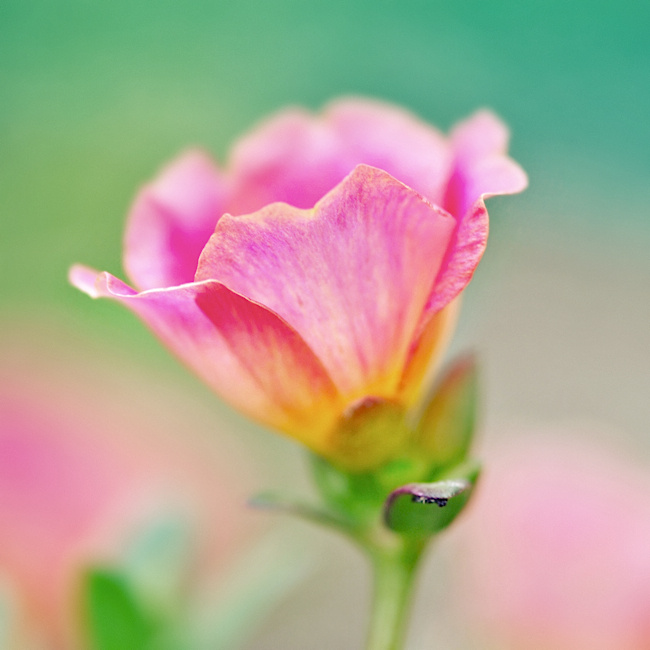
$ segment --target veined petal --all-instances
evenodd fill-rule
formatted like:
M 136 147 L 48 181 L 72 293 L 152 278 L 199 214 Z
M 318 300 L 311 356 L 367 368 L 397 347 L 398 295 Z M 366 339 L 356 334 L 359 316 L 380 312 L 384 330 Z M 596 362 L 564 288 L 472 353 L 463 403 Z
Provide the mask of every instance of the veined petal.
M 227 179 L 216 168 L 208 156 L 199 151 L 189 151 L 170 164 L 153 182 L 141 190 L 130 211 L 125 238 L 124 265 L 128 275 L 137 287 L 142 290 L 172 286 L 193 281 L 200 253 L 212 233 L 219 218 L 223 213 L 229 192 Z
M 202 254 L 196 280 L 217 280 L 235 292 L 263 305 L 279 315 L 300 334 L 322 362 L 339 390 L 350 400 L 370 394 L 380 397 L 393 395 L 398 386 L 411 344 L 434 281 L 443 262 L 455 225 L 452 217 L 385 172 L 365 165 L 361 165 L 311 210 L 302 210 L 283 204 L 272 204 L 254 214 L 240 217 L 224 216 Z
M 342 408 L 339 394 L 320 361 L 296 331 L 273 312 L 214 281 L 192 283 L 166 289 L 152 290 L 138 293 L 108 273 L 98 273 L 85 267 L 76 266 L 71 270 L 70 279 L 73 284 L 93 297 L 107 297 L 119 301 L 138 315 L 164 343 L 205 380 L 217 393 L 234 406 L 258 421 L 287 433 L 317 451 L 321 451 L 327 434 Z
M 324 118 L 334 129 L 343 143 L 351 162 L 350 170 L 357 164 L 363 163 L 382 169 L 421 194 L 436 205 L 442 205 L 446 183 L 450 173 L 453 159 L 450 145 L 438 130 L 422 121 L 407 110 L 379 101 L 359 98 L 347 98 L 330 103 L 324 110 Z
M 486 247 L 489 229 L 489 222 L 487 210 L 484 202 L 481 198 L 459 221 L 445 260 L 439 271 L 423 316 L 422 327 L 424 328 L 429 317 L 450 303 L 465 287 L 469 283 Z

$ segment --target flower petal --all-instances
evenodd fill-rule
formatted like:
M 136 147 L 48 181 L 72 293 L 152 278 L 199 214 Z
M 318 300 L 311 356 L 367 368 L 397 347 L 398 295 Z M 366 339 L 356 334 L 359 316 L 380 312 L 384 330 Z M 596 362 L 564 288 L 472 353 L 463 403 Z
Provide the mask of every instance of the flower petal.
M 400 394 L 405 404 L 414 404 L 428 388 L 454 332 L 460 309 L 461 298 L 458 297 L 447 305 L 429 317 L 423 330 L 414 340 L 405 366 L 400 385 Z
M 437 277 L 423 317 L 423 324 L 432 315 L 450 303 L 465 287 L 469 283 L 486 247 L 489 228 L 489 222 L 487 210 L 481 198 L 464 217 L 459 220 L 457 228 L 443 264 Z
M 452 131 L 451 138 L 455 156 L 454 170 L 449 182 L 444 206 L 450 213 L 462 217 L 480 199 L 496 195 L 518 193 L 527 187 L 527 176 L 519 166 L 506 155 L 509 137 L 507 127 L 491 112 L 482 110 L 457 125 Z
M 232 152 L 230 168 L 235 184 L 234 196 L 228 210 L 231 214 L 244 214 L 255 211 L 270 203 L 281 201 L 302 208 L 310 208 L 342 179 L 354 166 L 342 156 L 341 143 L 336 133 L 321 119 L 301 109 L 288 109 L 270 118 L 240 140 Z
M 196 280 L 218 280 L 235 292 L 263 305 L 278 314 L 298 332 L 321 360 L 340 391 L 350 400 L 364 395 L 389 396 L 397 389 L 415 331 L 448 247 L 455 225 L 453 218 L 383 171 L 362 164 L 311 210 L 300 210 L 284 204 L 272 204 L 254 214 L 240 217 L 224 216 L 202 254 Z
M 70 279 L 73 284 L 93 297 L 108 297 L 119 301 L 137 314 L 156 334 L 161 340 L 195 371 L 220 395 L 238 409 L 269 426 L 279 429 L 321 452 L 325 437 L 341 410 L 340 397 L 322 364 L 301 337 L 277 315 L 265 308 L 235 293 L 218 282 L 209 281 L 138 293 L 113 276 L 77 266 L 71 270 Z
M 128 275 L 137 287 L 145 289 L 166 287 L 193 281 L 200 253 L 211 234 L 219 218 L 225 211 L 225 203 L 229 192 L 227 180 L 216 168 L 208 156 L 199 151 L 188 151 L 165 169 L 156 180 L 140 192 L 131 209 L 125 237 L 124 265 Z
M 379 101 L 357 98 L 347 98 L 329 104 L 319 116 L 297 108 L 283 111 L 272 117 L 242 139 L 232 151 L 230 168 L 236 187 L 234 198 L 227 210 L 232 214 L 245 214 L 255 211 L 272 202 L 284 202 L 300 208 L 310 208 L 359 164 L 366 164 L 382 169 L 438 205 L 442 202 L 446 182 L 451 170 L 452 148 L 439 132 L 407 111 Z
M 451 133 L 456 158 L 464 161 L 481 159 L 493 155 L 506 154 L 509 141 L 509 131 L 505 124 L 494 114 L 487 109 L 477 110 L 473 115 L 455 125 Z
M 456 232 L 445 261 L 436 280 L 422 323 L 423 330 L 430 315 L 448 305 L 469 283 L 486 247 L 489 228 L 489 219 L 484 199 L 495 195 L 521 192 L 527 185 L 527 176 L 520 167 L 505 154 L 509 135 L 506 127 L 498 118 L 488 111 L 479 111 L 467 120 L 456 126 L 451 137 L 455 153 L 454 171 L 449 181 L 444 206 L 452 214 L 457 216 L 458 223 Z
M 422 121 L 408 111 L 392 105 L 378 101 L 358 98 L 349 98 L 333 102 L 325 108 L 324 118 L 335 130 L 345 147 L 351 163 L 350 170 L 357 164 L 363 163 L 382 169 L 421 194 L 434 204 L 441 205 L 447 180 L 451 171 L 452 151 L 446 140 L 438 130 Z

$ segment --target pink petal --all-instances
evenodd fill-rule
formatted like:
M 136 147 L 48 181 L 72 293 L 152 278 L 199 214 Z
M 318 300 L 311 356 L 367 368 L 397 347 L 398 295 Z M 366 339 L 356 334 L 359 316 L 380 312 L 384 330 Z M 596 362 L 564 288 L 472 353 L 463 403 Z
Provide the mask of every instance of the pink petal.
M 47 637 L 53 648 L 70 648 L 70 599 L 77 584 L 73 574 L 83 559 L 85 569 L 91 547 L 106 555 L 123 533 L 127 507 L 143 496 L 142 466 L 136 469 L 129 456 L 107 440 L 100 440 L 95 434 L 95 422 L 66 411 L 55 398 L 50 404 L 52 390 L 39 378 L 33 378 L 29 387 L 32 392 L 25 392 L 19 372 L 10 377 L 11 384 L 2 386 L 0 399 L 0 574 L 15 583 L 21 617 L 30 630 Z M 59 366 L 57 382 L 62 374 Z
M 400 390 L 401 397 L 406 404 L 414 404 L 428 388 L 454 332 L 460 308 L 461 297 L 454 300 L 431 316 L 427 321 L 423 331 L 413 342 L 401 379 Z
M 475 160 L 494 155 L 507 153 L 509 139 L 509 130 L 502 121 L 490 111 L 484 109 L 475 112 L 472 116 L 460 122 L 453 128 L 451 135 L 456 157 L 464 161 Z
M 324 117 L 337 133 L 345 147 L 351 162 L 350 170 L 357 164 L 363 163 L 382 169 L 421 194 L 433 203 L 441 206 L 447 179 L 451 171 L 452 157 L 451 148 L 441 133 L 406 110 L 383 102 L 357 98 L 337 100 L 326 107 Z
M 243 214 L 257 210 L 270 203 L 280 201 L 302 208 L 310 208 L 329 191 L 352 169 L 353 165 L 343 158 L 341 143 L 336 133 L 322 120 L 301 109 L 288 109 L 266 121 L 240 140 L 232 151 L 230 168 L 235 184 L 233 202 L 228 206 L 231 214 Z
M 207 382 L 216 392 L 238 409 L 269 426 L 279 429 L 319 451 L 324 443 L 324 436 L 341 410 L 338 393 L 322 364 L 305 342 L 292 328 L 273 312 L 235 293 L 218 282 L 211 281 L 192 283 L 170 288 L 138 293 L 111 275 L 82 267 L 73 267 L 69 278 L 73 284 L 93 297 L 101 296 L 116 299 L 134 311 L 157 335 L 160 339 Z
M 335 101 L 327 106 L 321 115 L 315 115 L 301 109 L 285 110 L 272 117 L 239 141 L 232 152 L 230 169 L 236 187 L 232 203 L 227 207 L 230 214 L 246 214 L 260 209 L 269 203 L 281 201 L 300 208 L 310 208 L 359 164 L 366 164 L 382 169 L 427 197 L 432 203 L 442 203 L 446 181 L 451 171 L 452 155 L 451 147 L 437 130 L 421 121 L 409 112 L 382 102 L 356 98 Z
M 131 209 L 125 237 L 124 265 L 128 275 L 139 289 L 159 288 L 190 282 L 194 277 L 200 252 L 212 233 L 219 218 L 225 211 L 225 204 L 229 191 L 225 177 L 217 170 L 210 159 L 200 151 L 189 151 L 165 168 L 158 178 L 139 193 Z
M 429 317 L 450 303 L 465 287 L 469 283 L 486 247 L 489 228 L 488 214 L 484 203 L 481 198 L 464 217 L 459 221 L 446 257 L 437 277 L 426 308 L 423 323 Z
M 397 388 L 413 337 L 451 238 L 455 224 L 453 218 L 383 171 L 362 164 L 311 210 L 300 210 L 284 204 L 269 205 L 253 215 L 240 217 L 224 216 L 201 256 L 196 280 L 218 280 L 235 292 L 263 305 L 278 314 L 301 335 L 322 362 L 339 389 L 349 399 L 366 395 L 391 396 Z
M 489 228 L 489 219 L 484 199 L 495 195 L 521 192 L 527 185 L 527 177 L 521 168 L 505 154 L 508 142 L 508 131 L 504 124 L 488 111 L 481 111 L 455 127 L 451 137 L 455 155 L 455 167 L 449 182 L 444 204 L 447 210 L 458 217 L 457 229 L 445 261 L 436 280 L 422 323 L 424 329 L 430 316 L 451 302 L 469 282 L 481 258 L 486 246 Z
M 518 193 L 527 187 L 527 176 L 519 166 L 506 155 L 509 136 L 506 126 L 491 112 L 482 110 L 457 125 L 452 132 L 451 139 L 455 157 L 454 169 L 448 185 L 444 207 L 454 215 L 463 216 L 480 199 L 496 195 Z

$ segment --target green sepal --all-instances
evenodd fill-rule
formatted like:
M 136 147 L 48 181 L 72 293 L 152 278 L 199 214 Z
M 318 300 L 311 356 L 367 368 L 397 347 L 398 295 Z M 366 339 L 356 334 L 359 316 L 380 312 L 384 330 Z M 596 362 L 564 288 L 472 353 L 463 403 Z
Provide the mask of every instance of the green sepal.
M 415 430 L 414 445 L 417 454 L 425 457 L 435 471 L 457 465 L 465 460 L 469 452 L 475 429 L 476 421 L 478 387 L 477 364 L 473 355 L 468 355 L 456 360 L 446 371 L 421 416 Z
M 89 569 L 85 577 L 83 588 L 83 601 L 89 645 L 92 650 L 149 650 L 160 647 L 157 643 L 158 626 L 150 613 L 146 611 L 127 581 L 118 571 L 101 568 Z
M 354 527 L 361 528 L 379 521 L 387 495 L 399 486 L 414 480 L 429 480 L 429 473 L 424 475 L 421 460 L 407 457 L 399 457 L 388 462 L 372 471 L 362 472 L 349 472 L 316 455 L 311 455 L 312 476 L 328 511 L 336 513 L 347 521 L 354 522 Z
M 406 420 L 406 411 L 404 405 L 386 398 L 368 396 L 353 403 L 345 411 L 339 420 L 328 441 L 329 450 L 328 455 L 332 462 L 345 471 L 356 473 L 373 471 L 398 455 L 407 443 L 409 432 Z
M 465 507 L 473 491 L 480 469 L 476 463 L 467 463 L 436 482 L 426 483 L 410 483 L 402 486 L 391 492 L 384 505 L 384 520 L 387 527 L 396 532 L 413 537 L 426 537 L 439 532 L 449 526 Z

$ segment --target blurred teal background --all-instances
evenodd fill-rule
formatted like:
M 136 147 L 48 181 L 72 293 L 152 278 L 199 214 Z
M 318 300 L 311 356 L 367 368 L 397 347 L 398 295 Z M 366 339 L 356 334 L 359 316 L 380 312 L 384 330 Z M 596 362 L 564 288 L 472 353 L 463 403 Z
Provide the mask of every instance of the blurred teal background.
M 512 155 L 528 171 L 532 185 L 524 195 L 491 200 L 492 233 L 488 253 L 468 293 L 455 347 L 475 346 L 484 354 L 486 444 L 502 422 L 543 422 L 563 417 L 599 422 L 623 443 L 650 455 L 648 383 L 650 356 L 650 44 L 650 3 L 642 1 L 532 0 L 527 2 L 470 0 L 343 0 L 197 1 L 2 0 L 0 18 L 0 329 L 36 323 L 46 338 L 52 322 L 81 341 L 95 341 L 176 377 L 179 384 L 208 396 L 207 390 L 181 369 L 130 314 L 115 305 L 92 301 L 66 284 L 68 266 L 76 260 L 121 275 L 121 239 L 125 215 L 136 189 L 182 148 L 200 144 L 224 161 L 230 143 L 264 115 L 292 102 L 316 108 L 338 94 L 364 94 L 400 103 L 444 129 L 482 105 L 492 108 L 512 127 Z M 354 647 L 357 617 L 339 605 L 337 630 L 354 627 L 351 641 L 328 628 L 332 647 Z M 290 647 L 286 638 L 270 633 L 255 648 Z M 321 616 L 313 612 L 308 625 L 328 627 Z M 298 628 L 285 633 L 303 648 Z

